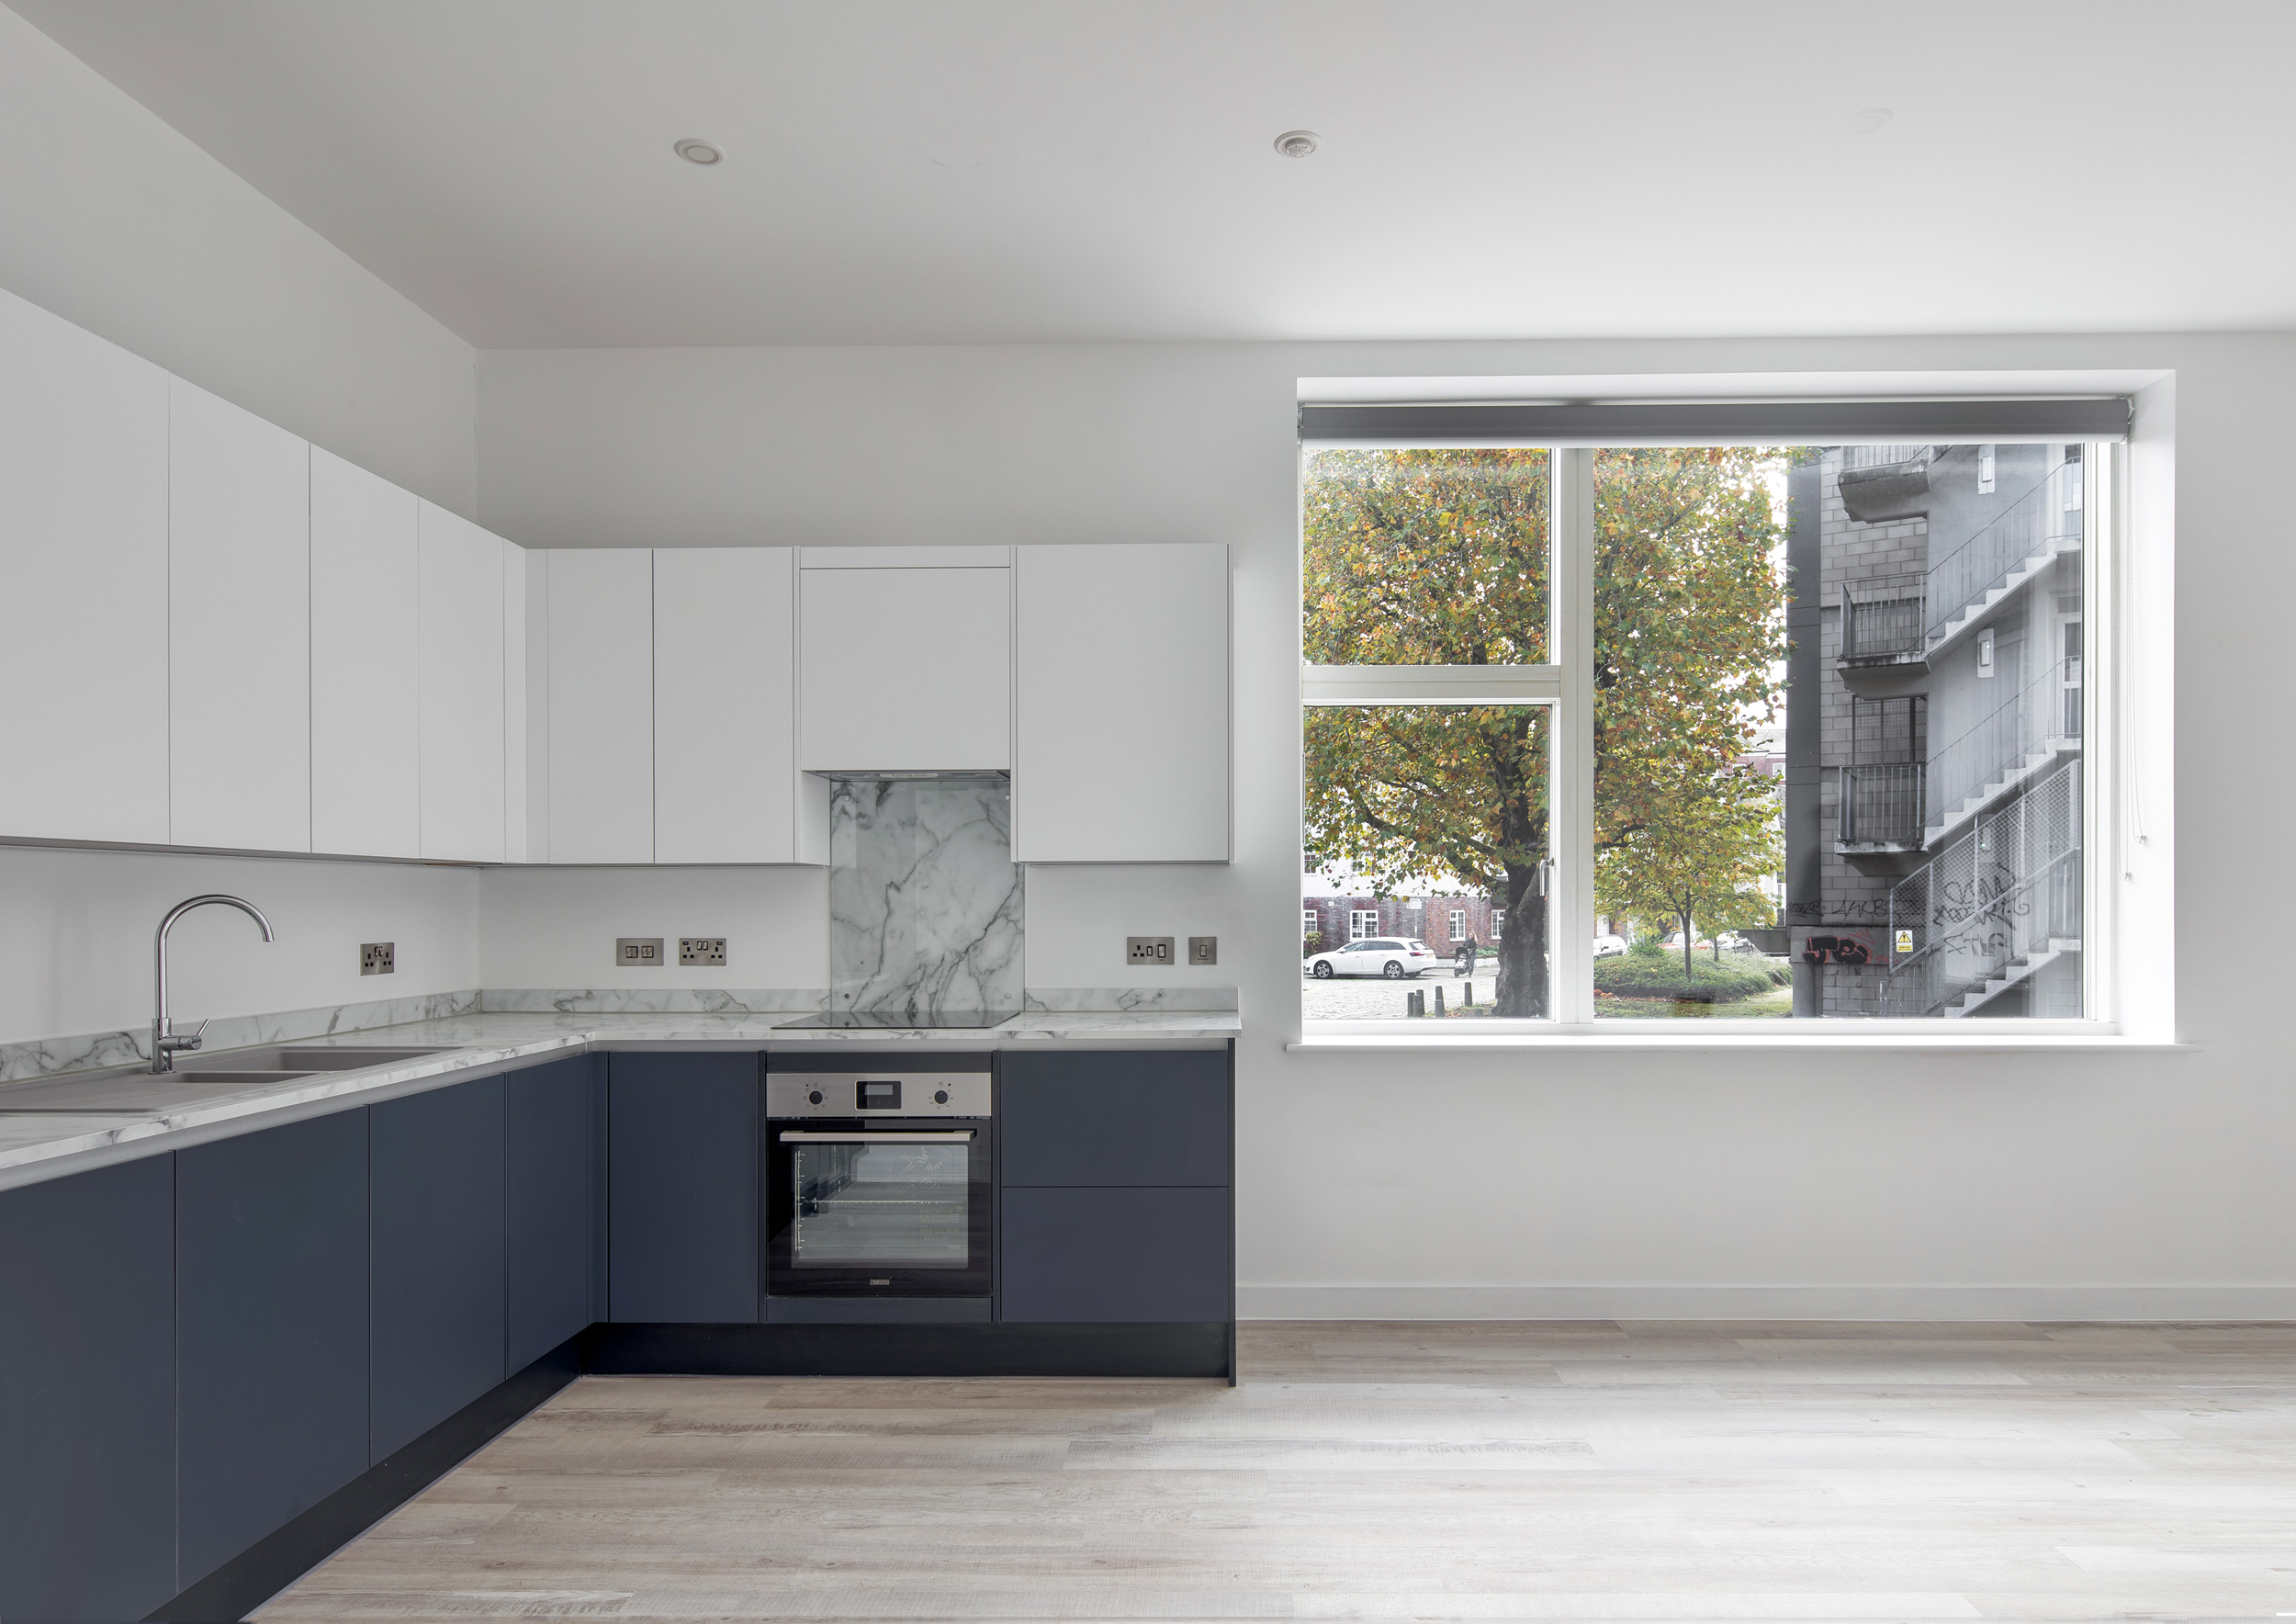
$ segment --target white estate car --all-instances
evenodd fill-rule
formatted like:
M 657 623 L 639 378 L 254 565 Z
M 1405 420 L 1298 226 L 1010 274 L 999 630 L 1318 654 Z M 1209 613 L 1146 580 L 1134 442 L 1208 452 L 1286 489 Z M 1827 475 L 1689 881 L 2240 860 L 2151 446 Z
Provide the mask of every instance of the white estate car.
M 1309 972 L 1317 978 L 1382 976 L 1392 980 L 1417 976 L 1439 964 L 1439 959 L 1422 939 L 1371 938 L 1352 942 L 1336 951 L 1315 955 L 1307 962 Z

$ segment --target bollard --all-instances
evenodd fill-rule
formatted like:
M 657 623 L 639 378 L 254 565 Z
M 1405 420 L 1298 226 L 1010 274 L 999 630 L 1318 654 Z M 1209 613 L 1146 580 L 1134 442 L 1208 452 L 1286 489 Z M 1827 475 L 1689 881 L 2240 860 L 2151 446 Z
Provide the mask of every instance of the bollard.
M 1406 1015 L 1413 1017 L 1423 1015 L 1424 1011 L 1424 991 L 1411 991 L 1407 995 Z
M 1445 991 L 1438 986 L 1434 991 L 1434 1014 L 1437 1017 L 1443 1017 L 1446 1013 Z
M 1473 984 L 1471 978 L 1465 983 L 1465 988 L 1463 996 L 1463 1007 L 1472 1007 L 1474 1003 L 1474 992 Z

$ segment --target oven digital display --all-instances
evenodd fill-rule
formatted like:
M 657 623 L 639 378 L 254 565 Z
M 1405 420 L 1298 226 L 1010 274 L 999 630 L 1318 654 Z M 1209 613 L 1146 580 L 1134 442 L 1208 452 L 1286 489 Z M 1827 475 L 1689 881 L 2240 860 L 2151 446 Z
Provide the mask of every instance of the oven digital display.
M 857 1085 L 857 1108 L 863 1111 L 895 1111 L 901 1108 L 901 1082 L 897 1080 L 860 1080 Z

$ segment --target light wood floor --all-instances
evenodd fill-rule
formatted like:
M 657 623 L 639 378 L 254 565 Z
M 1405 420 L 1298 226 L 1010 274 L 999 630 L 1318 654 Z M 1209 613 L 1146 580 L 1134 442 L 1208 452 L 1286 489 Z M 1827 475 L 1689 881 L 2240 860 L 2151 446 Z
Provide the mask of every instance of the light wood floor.
M 1203 1382 L 585 1378 L 258 1614 L 264 1619 L 586 1618 L 625 1619 L 2065 1619 L 2296 1617 L 2296 1326 L 1480 1323 L 1247 1325 L 1241 1389 Z

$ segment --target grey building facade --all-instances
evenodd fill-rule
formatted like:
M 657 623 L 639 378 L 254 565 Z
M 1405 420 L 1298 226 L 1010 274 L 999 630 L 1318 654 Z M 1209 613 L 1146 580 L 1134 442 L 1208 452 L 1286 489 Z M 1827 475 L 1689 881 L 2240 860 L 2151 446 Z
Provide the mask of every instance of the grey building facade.
M 2082 445 L 2007 445 L 1834 446 L 1800 454 L 1788 473 L 1788 560 L 1792 572 L 1784 819 L 1788 858 L 1784 919 L 1796 963 L 1795 1014 L 1815 1017 L 2080 1016 L 2081 974 L 2085 499 Z

